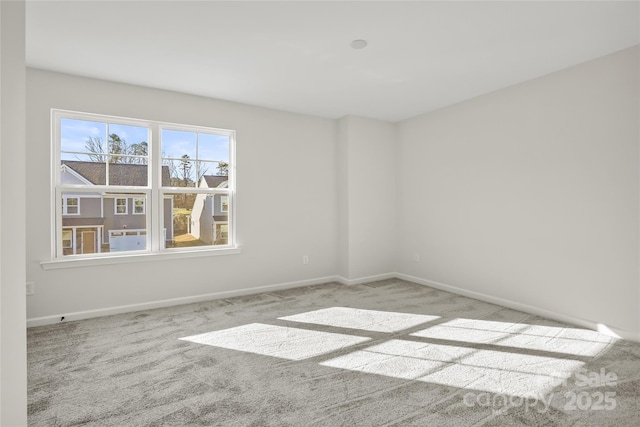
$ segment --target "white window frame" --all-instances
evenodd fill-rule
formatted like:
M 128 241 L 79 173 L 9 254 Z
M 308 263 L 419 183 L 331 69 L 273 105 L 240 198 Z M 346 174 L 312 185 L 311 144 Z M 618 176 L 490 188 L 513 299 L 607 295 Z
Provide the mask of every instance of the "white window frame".
M 51 227 L 51 260 L 41 262 L 43 269 L 51 269 L 93 265 L 98 265 L 214 255 L 223 255 L 241 253 L 236 241 L 234 197 L 236 165 L 235 158 L 235 131 L 232 130 L 137 119 L 56 109 L 51 109 L 52 144 L 51 199 L 52 220 Z M 61 119 L 72 119 L 124 125 L 142 126 L 149 129 L 148 152 L 148 178 L 146 186 L 72 185 L 62 185 L 61 180 Z M 146 235 L 147 241 L 146 250 L 121 253 L 104 252 L 93 254 L 63 256 L 62 239 L 62 201 L 63 193 L 72 193 L 79 200 L 85 194 L 89 195 L 115 193 L 126 193 L 129 198 L 145 198 L 144 208 L 147 219 Z M 229 138 L 229 163 L 228 184 L 225 188 L 212 189 L 195 187 L 162 187 L 162 159 L 161 136 L 163 129 L 202 133 L 211 133 L 225 135 Z M 164 199 L 180 193 L 193 194 L 206 193 L 227 195 L 229 199 L 229 243 L 225 245 L 210 245 L 180 248 L 165 248 Z M 114 214 L 117 207 L 114 196 Z M 216 159 L 196 159 L 203 161 Z
M 80 197 L 77 195 L 65 195 L 62 200 L 62 214 L 66 216 L 75 216 L 80 215 Z M 72 205 L 70 206 L 75 207 L 77 208 L 77 212 L 73 213 L 69 213 L 69 205 L 68 200 L 70 199 L 74 199 L 78 200 L 76 205 Z
M 132 200 L 132 214 L 135 215 L 142 215 L 146 214 L 146 199 L 142 197 L 133 197 Z M 141 208 L 142 206 L 142 211 L 140 212 L 136 212 L 136 201 L 142 201 Z
M 225 186 L 212 188 L 196 186 L 192 187 L 161 187 L 161 176 L 155 178 L 159 186 L 161 196 L 158 200 L 171 195 L 182 194 L 204 194 L 209 195 L 213 198 L 216 194 L 228 195 L 230 205 L 235 194 L 235 131 L 197 126 L 188 126 L 165 123 L 161 123 L 159 127 L 159 135 L 161 140 L 163 130 L 189 132 L 196 133 L 196 144 L 198 144 L 198 133 L 214 133 L 225 135 L 229 138 L 229 161 L 223 161 L 229 164 L 228 178 Z M 235 218 L 235 212 L 233 209 L 229 214 L 229 231 L 230 237 L 227 245 L 212 245 L 193 247 L 192 250 L 216 250 L 221 251 L 227 249 L 233 251 L 237 249 L 235 238 Z M 207 162 L 220 162 L 220 159 L 199 158 L 197 146 L 196 147 L 196 158 L 190 160 L 197 164 L 198 161 Z M 154 153 L 159 156 L 161 163 L 172 160 L 180 161 L 180 158 L 168 157 L 162 157 L 162 151 Z M 184 249 L 178 248 L 169 248 L 165 251 L 179 251 Z M 161 214 L 160 220 L 162 224 L 163 218 Z M 159 209 L 162 215 L 164 209 Z
M 128 197 L 114 197 L 114 215 L 128 215 Z M 123 200 L 125 201 L 124 206 L 124 212 L 120 212 L 119 213 L 118 208 L 123 205 L 118 205 L 118 200 Z

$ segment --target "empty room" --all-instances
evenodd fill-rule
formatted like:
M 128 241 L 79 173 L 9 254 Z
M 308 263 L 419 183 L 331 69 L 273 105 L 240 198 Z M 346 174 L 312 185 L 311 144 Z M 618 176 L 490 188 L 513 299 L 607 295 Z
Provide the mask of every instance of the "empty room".
M 640 421 L 640 2 L 636 1 L 283 1 L 19 1 L 0 1 L 0 426 L 636 426 Z

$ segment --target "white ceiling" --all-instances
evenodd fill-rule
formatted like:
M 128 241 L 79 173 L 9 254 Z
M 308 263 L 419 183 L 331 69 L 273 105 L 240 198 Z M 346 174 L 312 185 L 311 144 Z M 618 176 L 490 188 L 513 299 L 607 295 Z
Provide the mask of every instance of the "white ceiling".
M 401 120 L 632 46 L 640 42 L 639 1 L 501 2 L 363 2 L 271 2 L 163 1 L 159 2 L 31 1 L 27 2 L 27 64 L 32 67 L 200 95 L 278 109 L 333 118 L 350 114 L 392 121 Z M 349 47 L 353 39 L 366 39 L 370 45 L 361 51 Z

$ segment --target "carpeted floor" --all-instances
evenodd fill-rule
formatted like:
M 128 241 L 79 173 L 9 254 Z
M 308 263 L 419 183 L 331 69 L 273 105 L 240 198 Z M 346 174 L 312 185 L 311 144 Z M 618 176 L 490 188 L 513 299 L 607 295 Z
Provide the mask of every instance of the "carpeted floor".
M 30 426 L 210 426 L 367 426 L 390 425 L 442 426 L 640 426 L 640 345 L 497 306 L 399 280 L 390 280 L 347 287 L 334 283 L 40 327 L 28 329 L 28 409 Z

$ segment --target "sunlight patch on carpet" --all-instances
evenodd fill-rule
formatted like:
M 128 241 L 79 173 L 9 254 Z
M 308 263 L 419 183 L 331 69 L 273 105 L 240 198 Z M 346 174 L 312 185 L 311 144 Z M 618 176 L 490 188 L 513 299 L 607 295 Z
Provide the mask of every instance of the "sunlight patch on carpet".
M 522 397 L 540 397 L 560 385 L 585 363 L 580 361 L 489 350 L 480 350 L 469 348 L 392 339 L 386 342 L 325 361 L 319 364 L 324 366 L 386 376 L 400 379 L 421 381 L 460 388 L 465 388 Z
M 440 318 L 439 316 L 394 312 L 372 310 L 344 307 L 332 307 L 279 318 L 281 320 L 322 325 L 336 327 L 365 330 L 368 331 L 389 333 L 396 332 L 420 325 Z
M 596 356 L 613 344 L 616 339 L 612 337 L 608 337 L 593 331 L 578 329 L 516 323 L 500 322 L 471 319 L 454 319 L 411 334 L 411 336 L 426 338 L 458 341 L 467 343 L 486 344 L 531 350 L 546 351 L 581 356 Z
M 308 330 L 257 323 L 186 337 L 180 339 L 185 341 L 217 347 L 292 360 L 302 360 L 335 351 L 368 341 L 370 338 L 349 335 Z

